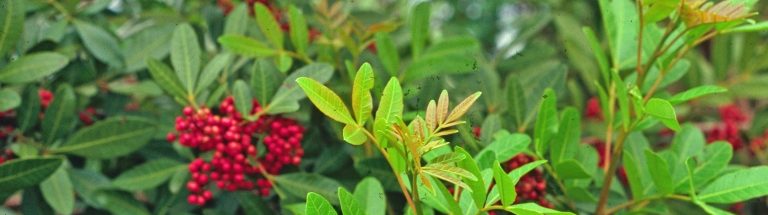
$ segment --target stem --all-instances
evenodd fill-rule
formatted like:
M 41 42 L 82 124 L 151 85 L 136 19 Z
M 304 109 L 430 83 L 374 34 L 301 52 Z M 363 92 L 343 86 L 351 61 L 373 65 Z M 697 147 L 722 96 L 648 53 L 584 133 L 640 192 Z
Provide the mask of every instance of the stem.
M 420 202 L 418 188 L 417 182 L 418 180 L 418 174 L 417 170 L 413 169 L 411 183 L 411 189 L 412 193 L 413 203 L 416 209 L 416 215 L 421 214 L 422 214 L 422 211 L 420 206 Z
M 609 118 L 605 120 L 607 120 L 607 127 L 605 137 L 606 138 L 605 145 L 606 150 L 604 150 L 603 155 L 605 159 L 605 163 L 611 163 L 611 156 L 610 151 L 612 144 L 614 129 L 615 110 L 616 90 L 616 83 L 612 81 L 609 91 L 608 108 L 609 114 Z M 609 172 L 608 165 L 603 165 L 603 171 L 607 173 Z
M 687 54 L 690 49 L 717 35 L 718 31 L 713 31 L 696 40 L 693 44 L 685 46 L 675 57 L 670 63 L 670 64 L 663 68 L 663 70 L 660 70 L 659 75 L 647 93 L 643 100 L 646 102 L 651 98 L 657 89 L 661 82 L 661 81 L 668 71 Z
M 476 214 L 481 214 L 481 212 L 484 212 L 494 210 L 505 210 L 505 208 L 503 206 L 499 205 L 493 205 L 491 206 L 485 207 L 479 210 Z
M 638 10 L 639 24 L 638 38 L 637 45 L 637 57 L 636 70 L 638 74 L 638 77 L 642 77 L 645 75 L 645 71 L 643 67 L 642 61 L 643 39 L 644 20 L 643 15 L 643 0 L 637 0 L 636 2 L 637 12 Z
M 607 201 L 610 190 L 611 185 L 614 174 L 618 168 L 619 161 L 618 163 L 616 159 L 612 162 L 608 163 L 609 167 L 608 171 L 605 173 L 603 185 L 601 189 L 600 196 L 596 210 L 596 214 L 600 215 L 605 214 L 610 214 L 605 211 L 607 205 Z M 617 158 L 621 157 L 623 150 L 623 144 L 629 132 L 622 130 L 618 137 L 616 142 L 616 146 L 613 151 L 613 156 Z
M 411 197 L 411 196 L 406 187 L 402 178 L 394 168 L 393 163 L 385 149 L 381 147 L 381 146 L 376 139 L 367 129 L 363 129 L 364 133 L 369 137 L 374 144 L 378 148 L 382 155 L 391 167 L 392 171 L 395 176 L 402 191 L 410 207 L 416 215 L 419 215 L 416 205 Z

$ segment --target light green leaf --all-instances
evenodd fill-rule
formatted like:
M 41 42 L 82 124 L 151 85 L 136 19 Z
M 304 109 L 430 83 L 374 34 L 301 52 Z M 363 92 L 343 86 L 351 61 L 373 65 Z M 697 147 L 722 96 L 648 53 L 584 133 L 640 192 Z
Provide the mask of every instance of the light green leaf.
M 57 139 L 67 133 L 73 128 L 75 120 L 76 97 L 72 87 L 67 84 L 64 84 L 59 87 L 54 95 L 55 98 L 46 111 L 44 117 L 42 124 L 43 137 L 45 138 L 45 143 L 50 145 Z
M 661 1 L 654 1 L 651 3 L 646 3 L 648 7 L 644 14 L 645 21 L 649 23 L 654 23 L 662 20 L 666 18 L 674 11 L 678 8 L 680 4 L 679 5 L 680 0 L 665 0 Z
M 18 84 L 36 81 L 61 69 L 68 64 L 68 60 L 66 56 L 53 52 L 40 52 L 23 56 L 16 60 L 11 62 L 0 69 L 0 82 L 11 84 Z
M 579 179 L 590 178 L 591 176 L 586 170 L 584 166 L 576 160 L 570 159 L 562 160 L 562 161 L 554 166 L 555 170 L 562 179 Z
M 30 159 L 14 159 L 0 165 L 0 192 L 8 193 L 36 185 L 46 179 L 56 171 L 62 164 L 63 160 L 59 158 L 32 158 Z
M 125 59 L 126 72 L 137 72 L 147 67 L 146 58 L 163 59 L 170 53 L 170 43 L 172 38 L 173 28 L 172 24 L 162 24 L 160 25 L 156 25 L 140 31 L 137 33 L 125 39 L 125 40 L 121 47 L 123 55 Z
M 352 124 L 348 124 L 344 126 L 343 131 L 343 139 L 347 142 L 353 145 L 360 145 L 364 143 L 367 139 L 368 138 L 365 133 L 365 129 L 357 125 Z
M 293 5 L 291 5 L 288 11 L 288 15 L 290 28 L 290 32 L 289 32 L 292 44 L 296 48 L 297 52 L 302 54 L 306 54 L 306 50 L 309 42 L 309 37 L 307 28 L 307 24 L 302 11 Z
M 365 214 L 372 215 L 384 215 L 386 211 L 386 204 L 387 202 L 385 193 L 382 186 L 377 179 L 369 176 L 370 177 L 366 177 L 358 183 L 354 191 L 354 196 L 357 201 L 361 207 L 365 209 Z
M 331 65 L 323 63 L 314 63 L 303 67 L 295 71 L 284 80 L 278 89 L 271 101 L 264 109 L 265 112 L 271 114 L 276 114 L 297 111 L 299 107 L 298 101 L 306 97 L 306 95 L 297 84 L 296 79 L 300 77 L 305 77 L 310 78 L 320 83 L 325 83 L 333 76 L 333 68 Z
M 328 117 L 345 124 L 355 124 L 355 123 L 346 106 L 339 96 L 330 89 L 322 84 L 312 79 L 304 77 L 301 77 L 295 80 L 313 104 Z
M 471 173 L 477 180 L 469 180 L 469 178 L 463 178 L 463 182 L 467 184 L 471 189 L 472 191 L 470 192 L 473 200 L 478 208 L 482 208 L 485 201 L 487 189 L 484 182 L 479 168 L 477 164 L 467 151 L 460 147 L 456 147 L 455 152 L 456 153 L 464 155 L 466 158 L 458 162 L 457 161 L 457 166 Z
M 535 203 L 524 203 L 522 204 L 518 204 L 510 206 L 505 208 L 505 210 L 513 213 L 517 215 L 572 215 L 575 213 L 557 211 L 549 208 L 543 207 Z
M 393 77 L 389 81 L 385 87 L 375 116 L 374 125 L 374 131 L 377 135 L 387 127 L 396 121 L 397 119 L 402 117 L 403 109 L 403 94 L 402 89 L 398 80 Z
M 735 171 L 721 176 L 703 189 L 698 196 L 701 201 L 709 203 L 732 203 L 739 202 L 758 197 L 768 195 L 768 180 L 764 180 L 768 173 L 768 167 L 764 166 L 760 166 Z
M 307 202 L 305 210 L 305 214 L 322 215 L 336 215 L 337 213 L 331 204 L 322 196 L 313 192 L 311 192 L 306 195 Z M 256 5 L 261 5 L 260 3 Z
M 551 143 L 550 152 L 550 159 L 554 165 L 558 165 L 563 161 L 574 158 L 581 141 L 581 120 L 580 116 L 581 114 L 577 109 L 570 107 L 563 110 L 560 124 L 557 135 Z
M 605 54 L 596 35 L 592 29 L 588 27 L 583 27 L 582 30 L 590 44 L 591 49 L 597 62 L 599 66 L 602 78 L 603 78 L 604 84 L 608 84 L 610 80 L 608 59 Z
M 706 146 L 703 154 L 698 158 L 699 164 L 694 170 L 694 183 L 697 189 L 702 187 L 708 182 L 720 174 L 728 165 L 733 155 L 733 151 L 732 147 L 728 142 L 722 141 L 717 141 Z
M 171 62 L 182 85 L 185 87 L 187 94 L 193 95 L 195 87 L 200 71 L 201 52 L 197 36 L 191 25 L 184 23 L 177 26 L 174 31 L 171 43 Z
M 515 200 L 517 195 L 515 191 L 515 183 L 504 171 L 498 161 L 496 161 L 492 168 L 493 170 L 493 175 L 495 182 L 495 186 L 499 191 L 502 204 L 505 207 L 511 205 Z
M 399 73 L 400 61 L 398 53 L 394 43 L 390 37 L 386 32 L 380 32 L 375 35 L 375 42 L 377 50 L 377 54 L 382 63 L 390 76 L 398 76 Z
M 733 215 L 733 213 L 708 205 L 704 202 L 700 201 L 694 201 L 694 203 L 703 209 L 707 214 L 714 215 Z
M 272 97 L 273 97 L 282 78 L 281 74 L 275 69 L 271 66 L 270 62 L 266 61 L 256 61 L 252 67 L 250 75 L 251 75 L 251 79 L 250 84 L 255 97 L 259 103 L 263 105 L 269 103 Z
M 671 145 L 671 151 L 682 161 L 687 160 L 687 158 L 694 156 L 698 154 L 704 149 L 704 145 L 706 141 L 703 133 L 699 129 L 699 128 L 692 124 L 684 124 L 681 129 L 681 130 L 676 133 Z
M 64 214 L 69 214 L 73 213 L 75 201 L 74 189 L 71 181 L 64 167 L 61 166 L 47 179 L 40 184 L 40 189 L 45 200 L 57 213 Z
M 155 82 L 168 93 L 173 97 L 180 98 L 187 98 L 184 88 L 179 79 L 175 74 L 174 76 L 173 70 L 164 63 L 158 60 L 153 59 L 149 58 L 151 59 L 147 59 L 147 64 L 149 72 Z
M 768 30 L 768 22 L 765 21 L 752 24 L 748 24 L 731 28 L 726 29 L 720 32 L 725 33 L 733 33 L 754 32 L 759 32 L 763 31 Z
M 259 58 L 273 56 L 279 53 L 275 50 L 270 48 L 265 44 L 255 39 L 248 37 L 240 35 L 231 34 L 227 34 L 219 37 L 218 42 L 225 48 L 229 51 L 247 57 Z
M 557 111 L 557 97 L 552 89 L 546 89 L 542 97 L 541 102 L 537 116 L 535 125 L 534 134 L 535 150 L 537 154 L 542 155 L 546 152 L 549 142 L 557 133 L 558 126 Z
M 673 104 L 673 105 L 682 103 L 699 97 L 707 95 L 712 94 L 727 92 L 727 89 L 719 86 L 709 85 L 703 85 L 705 86 L 700 86 L 687 90 L 684 92 L 677 94 L 670 98 L 669 97 L 669 102 Z
M 621 78 L 618 73 L 612 71 L 612 80 L 615 85 L 616 93 L 616 97 L 618 101 L 619 114 L 624 130 L 627 131 L 629 130 L 629 125 L 631 120 L 630 115 L 630 111 L 629 96 L 626 84 L 624 82 Z
M 658 189 L 659 194 L 669 194 L 673 192 L 674 186 L 668 164 L 663 158 L 655 153 L 649 149 L 646 149 L 645 153 L 648 163 L 647 163 L 650 174 L 654 183 Z
M 259 29 L 260 29 L 262 34 L 270 41 L 275 48 L 279 49 L 283 49 L 283 32 L 272 13 L 264 4 L 254 4 L 254 11 Z
M 480 158 L 488 156 L 495 155 L 493 158 L 488 160 L 505 161 L 526 150 L 530 144 L 531 140 L 527 135 L 520 133 L 511 134 L 504 130 L 503 130 L 494 134 L 494 141 L 475 155 L 478 160 L 478 164 L 480 165 L 481 169 L 485 169 L 487 167 L 491 167 L 491 163 L 480 162 Z
M 98 26 L 93 25 L 87 22 L 81 21 L 75 21 L 74 25 L 81 39 L 85 46 L 93 55 L 93 56 L 101 61 L 106 63 L 112 67 L 119 68 L 123 68 L 124 66 L 123 56 L 122 56 L 118 40 L 114 36 L 104 29 Z
M 341 208 L 342 212 L 342 214 L 347 215 L 361 215 L 366 214 L 364 210 L 359 204 L 353 195 L 343 187 L 339 187 L 338 191 L 338 195 Z
M 133 191 L 144 190 L 156 187 L 166 181 L 180 169 L 187 167 L 183 164 L 173 160 L 163 158 L 149 161 L 141 164 L 124 172 L 114 179 L 112 184 L 116 187 L 124 190 Z
M 411 43 L 412 53 L 414 57 L 418 57 L 426 43 L 429 35 L 429 24 L 431 12 L 430 2 L 421 2 L 415 6 L 412 12 L 410 17 Z
M 8 51 L 13 49 L 17 44 L 18 41 L 21 37 L 23 32 L 25 13 L 24 5 L 25 1 L 21 0 L 5 0 L 0 2 L 0 57 L 3 57 Z
M 645 108 L 646 113 L 655 118 L 659 120 L 667 127 L 675 131 L 680 130 L 680 126 L 677 120 L 674 108 L 670 102 L 666 100 L 657 98 L 652 98 L 646 103 Z
M 0 89 L 0 112 L 2 112 L 18 107 L 21 103 L 21 99 L 19 94 L 15 91 L 8 89 Z
M 227 53 L 222 53 L 217 55 L 205 66 L 201 73 L 197 83 L 195 92 L 199 93 L 206 89 L 218 78 L 220 73 L 231 63 L 233 56 Z
M 247 4 L 239 4 L 227 15 L 224 27 L 224 34 L 228 34 L 245 35 L 248 25 L 249 18 Z
M 506 98 L 508 102 L 508 112 L 512 119 L 515 123 L 515 127 L 518 128 L 522 126 L 525 119 L 527 115 L 527 105 L 525 95 L 525 91 L 516 76 L 511 76 L 507 80 L 507 96 Z
M 246 81 L 238 80 L 234 82 L 233 90 L 233 94 L 235 106 L 241 115 L 241 116 L 246 117 L 250 115 L 253 104 L 251 100 L 252 96 L 251 97 L 250 87 L 244 82 Z
M 364 126 L 366 122 L 371 116 L 373 105 L 372 97 L 370 91 L 374 86 L 374 74 L 372 69 L 369 63 L 364 63 L 356 73 L 352 89 L 352 107 L 356 121 L 358 125 Z
M 288 193 L 297 197 L 304 197 L 307 193 L 314 192 L 326 197 L 332 204 L 339 205 L 338 199 L 336 198 L 336 190 L 342 185 L 335 180 L 318 174 L 306 173 L 291 173 L 287 174 L 283 174 L 275 177 L 274 180 L 277 186 Z
M 74 133 L 64 145 L 51 151 L 55 153 L 62 153 L 78 155 L 89 158 L 104 159 L 112 158 L 129 154 L 145 145 L 155 134 L 159 130 L 154 123 L 142 118 L 130 117 L 116 116 L 82 129 Z

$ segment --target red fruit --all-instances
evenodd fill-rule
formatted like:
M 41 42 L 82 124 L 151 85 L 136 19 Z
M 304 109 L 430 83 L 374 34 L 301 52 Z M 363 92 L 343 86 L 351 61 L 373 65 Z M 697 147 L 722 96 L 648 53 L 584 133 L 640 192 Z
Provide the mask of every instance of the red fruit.
M 585 117 L 588 119 L 600 121 L 603 119 L 603 116 L 601 108 L 599 101 L 599 99 L 595 97 L 592 97 L 587 101 L 585 113 Z
M 170 133 L 170 131 L 166 136 L 166 140 L 169 142 L 174 142 L 176 138 L 175 134 L 174 133 Z
M 39 89 L 38 90 L 38 94 L 40 101 L 41 107 L 44 109 L 46 109 L 50 104 L 54 98 L 54 96 L 52 92 L 46 89 L 42 88 L 41 88 Z

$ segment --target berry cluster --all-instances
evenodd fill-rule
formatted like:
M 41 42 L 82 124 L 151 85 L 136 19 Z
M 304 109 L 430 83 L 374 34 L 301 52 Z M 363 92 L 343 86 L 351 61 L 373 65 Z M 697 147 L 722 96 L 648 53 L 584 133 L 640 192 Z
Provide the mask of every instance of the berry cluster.
M 93 124 L 94 123 L 94 119 L 102 115 L 93 107 L 89 107 L 84 110 L 80 112 L 78 116 L 80 120 L 84 125 L 88 126 Z
M 709 143 L 716 141 L 723 140 L 729 142 L 735 151 L 743 147 L 743 140 L 740 131 L 740 127 L 747 121 L 747 117 L 738 106 L 731 104 L 733 105 L 727 105 L 719 108 L 719 111 L 722 122 L 717 124 L 712 128 L 706 132 L 707 140 Z
M 184 146 L 196 149 L 201 152 L 214 151 L 210 163 L 198 158 L 188 165 L 193 179 L 186 185 L 190 193 L 188 199 L 189 203 L 195 205 L 203 205 L 210 199 L 210 191 L 205 189 L 208 183 L 214 182 L 218 188 L 226 191 L 247 190 L 255 190 L 258 186 L 258 192 L 263 196 L 269 195 L 272 184 L 260 175 L 264 170 L 270 174 L 277 174 L 285 165 L 299 165 L 304 152 L 300 144 L 303 137 L 304 128 L 293 120 L 276 116 L 262 116 L 256 121 L 247 121 L 235 108 L 233 98 L 228 97 L 220 105 L 218 110 L 221 115 L 217 115 L 207 108 L 202 108 L 196 111 L 190 107 L 183 108 L 183 116 L 177 117 L 176 121 L 179 143 Z M 263 141 L 268 152 L 263 158 L 258 158 L 257 148 L 254 143 L 257 134 L 263 134 Z M 258 112 L 262 109 L 257 102 L 253 101 L 252 114 Z M 166 138 L 170 143 L 176 139 L 176 134 L 170 132 Z
M 768 142 L 768 130 L 766 130 L 762 135 L 762 136 L 755 137 L 751 139 L 750 144 L 750 150 L 755 151 L 761 151 L 765 149 L 766 147 L 766 142 Z
M 591 97 L 587 102 L 585 112 L 585 117 L 588 119 L 597 121 L 601 121 L 603 120 L 603 116 L 600 104 L 598 99 L 594 97 Z
M 543 171 L 539 169 L 535 169 L 522 177 L 515 187 L 518 197 L 514 203 L 527 202 L 535 202 L 544 207 L 553 208 L 553 206 L 546 198 L 546 191 L 547 183 L 543 176 Z M 534 158 L 528 155 L 523 154 L 519 154 L 514 157 L 505 163 L 506 171 L 510 171 L 533 161 L 534 161 Z
M 16 123 L 16 112 L 13 110 L 8 110 L 0 113 L 0 139 L 4 139 L 12 134 L 15 129 L 13 125 Z M 42 88 L 38 88 L 38 95 L 40 103 L 42 109 L 38 116 L 41 120 L 43 118 L 45 109 L 50 105 L 54 97 L 53 93 L 49 90 Z

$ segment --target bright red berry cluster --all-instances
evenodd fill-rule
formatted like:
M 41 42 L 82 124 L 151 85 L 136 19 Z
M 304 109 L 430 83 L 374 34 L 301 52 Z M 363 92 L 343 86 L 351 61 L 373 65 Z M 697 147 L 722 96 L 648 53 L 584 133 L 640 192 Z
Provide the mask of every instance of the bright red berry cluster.
M 203 205 L 210 200 L 210 191 L 204 189 L 208 183 L 214 182 L 219 189 L 229 191 L 258 189 L 259 193 L 264 196 L 269 195 L 272 184 L 260 175 L 262 170 L 272 174 L 277 174 L 285 165 L 298 165 L 304 153 L 300 144 L 303 137 L 304 128 L 293 120 L 276 116 L 262 116 L 256 121 L 246 121 L 235 108 L 233 98 L 229 97 L 221 103 L 218 110 L 221 115 L 217 115 L 207 108 L 202 108 L 196 111 L 190 107 L 183 108 L 183 116 L 176 118 L 176 130 L 179 134 L 178 138 L 181 145 L 196 149 L 201 152 L 214 151 L 210 163 L 198 158 L 188 165 L 193 179 L 187 184 L 187 188 L 190 192 L 188 199 L 189 203 L 195 205 Z M 262 158 L 258 158 L 257 148 L 254 141 L 254 134 L 265 134 L 263 140 L 268 153 Z M 262 109 L 257 102 L 253 101 L 253 108 L 250 113 L 257 113 Z M 173 142 L 176 138 L 176 134 L 168 133 L 167 140 Z
M 722 122 L 717 124 L 712 128 L 706 132 L 707 140 L 709 143 L 722 140 L 729 142 L 735 151 L 743 147 L 743 140 L 740 132 L 740 128 L 747 120 L 747 116 L 738 106 L 731 104 L 719 108 L 720 115 Z
M 50 104 L 54 98 L 54 96 L 52 92 L 46 89 L 42 88 L 41 87 L 38 91 L 38 94 L 40 102 L 42 109 L 46 109 Z
M 546 198 L 546 193 L 547 183 L 543 176 L 543 171 L 539 169 L 535 169 L 522 177 L 515 187 L 516 192 L 518 196 L 516 199 L 515 203 L 526 202 L 535 202 L 544 207 L 553 208 L 553 206 Z M 533 161 L 534 161 L 534 158 L 528 155 L 523 154 L 519 154 L 514 157 L 505 163 L 506 170 L 510 171 Z

